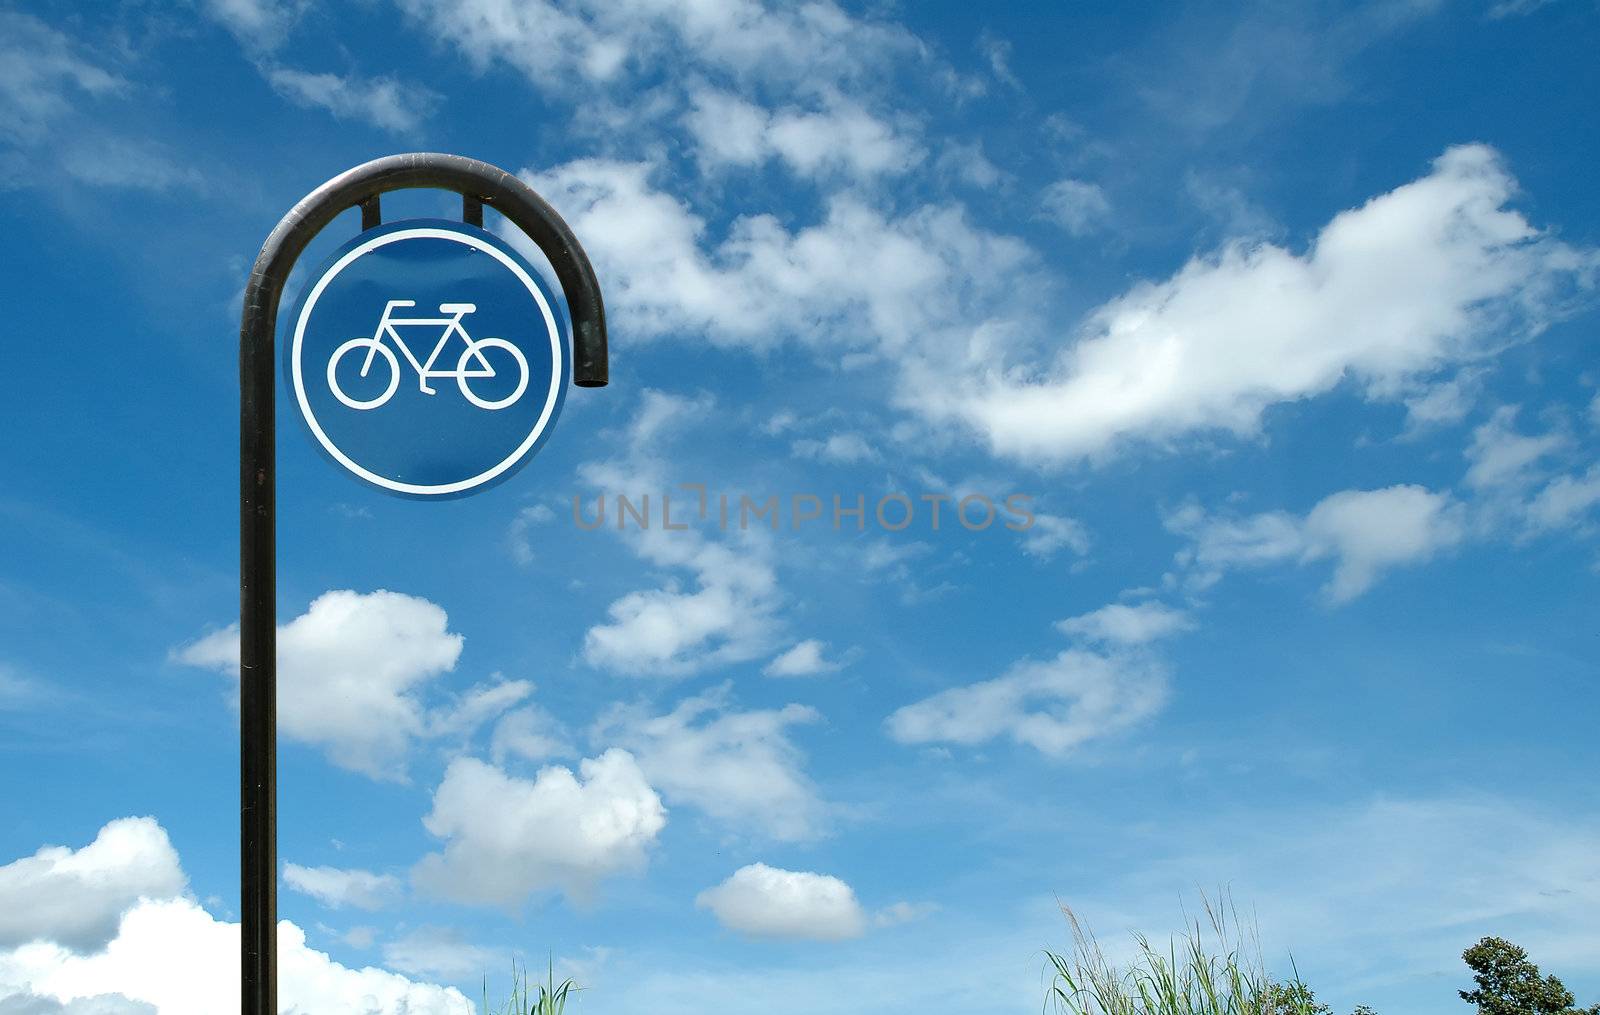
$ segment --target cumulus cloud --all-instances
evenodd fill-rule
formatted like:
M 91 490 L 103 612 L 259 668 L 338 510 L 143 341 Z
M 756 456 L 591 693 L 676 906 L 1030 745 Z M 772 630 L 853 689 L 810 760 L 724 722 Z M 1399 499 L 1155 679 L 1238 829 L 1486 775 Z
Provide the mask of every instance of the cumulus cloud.
M 509 714 L 513 708 L 532 695 L 535 689 L 531 682 L 523 680 L 507 680 L 496 673 L 489 682 L 475 685 L 447 704 L 429 710 L 424 719 L 425 734 L 431 737 L 468 737 L 487 722 Z
M 726 881 L 697 895 L 696 906 L 710 910 L 723 926 L 750 937 L 822 940 L 841 940 L 860 936 L 865 930 L 867 919 L 850 885 L 835 877 L 812 872 L 784 870 L 757 863 L 737 869 Z
M 102 828 L 93 842 L 77 850 L 59 846 L 46 846 L 33 855 L 0 867 L 0 949 L 42 939 L 73 951 L 94 952 L 115 938 L 122 914 L 141 898 L 168 899 L 185 892 L 187 881 L 167 834 L 152 817 L 116 819 Z
M 582 159 L 525 178 L 563 212 L 608 280 L 608 306 L 641 335 L 662 337 L 701 332 L 718 345 L 763 348 L 787 339 L 822 348 L 897 353 L 931 345 L 946 355 L 966 356 L 966 343 L 985 339 L 968 324 L 975 309 L 1015 307 L 1018 276 L 1031 266 L 1032 256 L 1021 242 L 975 228 L 960 207 L 929 205 L 892 219 L 854 197 L 840 195 L 828 200 L 823 220 L 792 232 L 774 215 L 741 216 L 715 248 L 702 247 L 707 223 L 680 199 L 653 186 L 648 164 Z
M 1387 569 L 1424 562 L 1461 541 L 1467 533 L 1464 507 L 1447 493 L 1437 493 L 1415 485 L 1399 485 L 1375 490 L 1347 490 L 1325 497 L 1303 518 L 1284 512 L 1269 512 L 1241 518 L 1208 515 L 1196 505 L 1187 506 L 1168 519 L 1168 528 L 1187 537 L 1192 543 L 1178 554 L 1179 563 L 1196 568 L 1201 582 L 1207 584 L 1229 569 L 1285 562 L 1307 563 L 1332 560 L 1335 572 L 1323 592 L 1334 604 L 1350 601 L 1368 590 Z
M 1034 511 L 1032 521 L 1020 536 L 1024 553 L 1045 561 L 1052 558 L 1065 549 L 1081 556 L 1088 553 L 1092 543 L 1088 530 L 1080 521 L 1069 517 Z
M 1501 406 L 1482 424 L 1475 428 L 1464 454 L 1469 464 L 1463 483 L 1475 496 L 1475 528 L 1480 535 L 1505 531 L 1509 526 L 1519 529 L 1519 539 L 1584 524 L 1591 511 L 1600 503 L 1600 465 L 1573 467 L 1574 461 L 1582 462 L 1576 442 L 1562 423 L 1543 433 L 1526 433 L 1517 426 L 1518 406 Z
M 77 850 L 50 847 L 0 868 L 0 1013 L 22 1015 L 214 1015 L 220 998 L 236 997 L 239 977 L 239 925 L 215 919 L 184 893 L 186 877 L 164 830 L 152 818 L 121 818 L 108 823 L 92 843 Z M 361 1011 L 375 1015 L 470 1015 L 472 1007 L 456 990 L 412 981 L 381 969 L 350 970 L 307 946 L 303 931 L 284 920 L 278 926 L 280 999 L 285 1012 Z
M 282 877 L 285 883 L 293 889 L 309 896 L 331 909 L 338 909 L 347 906 L 370 911 L 380 909 L 394 901 L 401 893 L 401 882 L 395 876 L 354 869 L 341 869 L 328 866 L 307 867 L 290 862 L 284 864 Z
M 1089 613 L 1059 621 L 1056 626 L 1062 633 L 1089 641 L 1126 645 L 1140 645 L 1193 629 L 1194 623 L 1186 612 L 1152 601 L 1132 605 L 1116 603 L 1107 605 Z
M 572 749 L 560 723 L 546 711 L 536 706 L 528 706 L 507 712 L 495 725 L 490 740 L 491 755 L 496 765 L 501 765 L 509 758 L 519 758 L 525 761 L 538 761 L 571 753 Z
M 1422 415 L 1449 416 L 1468 388 L 1427 392 L 1505 345 L 1531 337 L 1573 307 L 1573 293 L 1592 290 L 1600 255 L 1559 242 L 1509 206 L 1516 183 L 1492 148 L 1473 144 L 1447 150 L 1424 176 L 1333 217 L 1303 253 L 1257 238 L 1231 241 L 1213 255 L 1197 257 L 1168 279 L 1140 284 L 1094 310 L 1053 355 L 1041 349 L 1043 314 L 1017 295 L 1045 289 L 1018 281 L 1038 271 L 1033 253 L 1019 240 L 974 227 L 959 207 L 929 205 L 893 218 L 845 194 L 826 200 L 821 220 L 792 229 L 771 215 L 742 215 L 713 243 L 705 220 L 682 200 L 658 188 L 646 164 L 587 159 L 526 177 L 566 212 L 611 283 L 618 319 L 647 335 L 703 334 L 714 344 L 760 348 L 791 340 L 831 358 L 857 352 L 894 361 L 898 374 L 891 398 L 928 421 L 972 431 L 998 454 L 1043 465 L 1098 458 L 1130 443 L 1163 444 L 1201 432 L 1255 434 L 1268 407 L 1323 394 L 1347 382 L 1371 400 L 1407 401 Z
M 916 144 L 857 103 L 833 94 L 812 110 L 792 106 L 770 111 L 727 91 L 702 87 L 690 94 L 690 108 L 683 121 L 697 143 L 696 155 L 703 169 L 715 170 L 729 165 L 751 167 L 777 157 L 798 175 L 846 174 L 860 179 L 908 170 L 922 155 Z
M 1111 207 L 1102 187 L 1091 182 L 1073 179 L 1062 179 L 1047 187 L 1041 197 L 1041 206 L 1046 216 L 1074 236 L 1083 236 L 1103 226 L 1111 213 Z
M 1466 452 L 1470 465 L 1465 477 L 1466 485 L 1476 489 L 1525 485 L 1530 480 L 1533 469 L 1539 462 L 1560 450 L 1566 443 L 1565 437 L 1554 432 L 1535 436 L 1520 433 L 1515 426 L 1518 410 L 1517 406 L 1500 406 L 1489 420 L 1474 430 L 1472 440 Z
M 714 539 L 695 526 L 679 531 L 656 524 L 647 529 L 629 529 L 623 536 L 638 557 L 673 574 L 661 587 L 631 591 L 609 605 L 607 621 L 590 628 L 585 637 L 583 656 L 588 664 L 622 674 L 645 676 L 680 676 L 721 665 L 754 659 L 769 650 L 778 630 L 776 613 L 783 599 L 771 559 L 770 538 L 756 527 Z M 609 498 L 633 491 L 632 503 L 644 502 L 640 491 L 673 489 L 662 455 L 669 442 L 694 419 L 705 417 L 711 401 L 647 391 L 625 434 L 622 451 L 614 458 L 587 463 L 579 469 L 583 480 Z M 692 494 L 681 500 L 675 524 L 693 521 Z M 685 588 L 684 572 L 693 586 Z M 657 498 L 657 511 L 666 509 Z
M 246 51 L 263 52 L 276 48 L 284 42 L 290 30 L 306 6 L 305 0 L 201 0 L 201 9 L 213 20 L 231 33 Z
M 1452 148 L 1436 160 L 1429 174 L 1333 218 L 1303 255 L 1260 241 L 1230 243 L 1213 257 L 1195 259 L 1166 281 L 1141 284 L 1095 311 L 1056 364 L 1042 373 L 991 373 L 965 394 L 929 384 L 922 405 L 970 423 L 1000 455 L 1054 464 L 1101 454 L 1121 440 L 1166 440 L 1197 431 L 1256 432 L 1266 407 L 1323 393 L 1349 378 L 1371 399 L 1397 398 L 1418 378 L 1486 354 L 1500 344 L 1535 334 L 1562 311 L 1571 285 L 1592 286 L 1597 260 L 1593 251 L 1577 251 L 1536 230 L 1520 213 L 1505 207 L 1517 187 L 1496 152 L 1482 145 Z
M 427 600 L 385 590 L 364 594 L 344 590 L 327 592 L 312 602 L 306 613 L 278 629 L 279 728 L 285 736 L 323 748 L 334 764 L 380 779 L 403 780 L 405 756 L 411 743 L 428 732 L 429 721 L 418 694 L 426 683 L 454 668 L 463 646 L 463 637 L 449 631 L 446 611 Z M 238 625 L 231 625 L 174 652 L 178 661 L 239 676 Z
M 816 639 L 807 639 L 796 644 L 775 658 L 763 668 L 763 673 L 769 676 L 782 677 L 808 676 L 840 669 L 844 663 L 825 659 L 826 644 Z
M 899 53 L 920 53 L 923 49 L 905 29 L 852 16 L 829 0 L 797 6 L 742 0 L 714 5 L 682 0 L 653 3 L 592 4 L 576 0 L 532 0 L 515 4 L 500 0 L 401 0 L 401 7 L 481 68 L 499 61 L 523 73 L 536 84 L 561 95 L 628 83 L 670 61 L 680 73 L 685 66 L 740 81 L 760 80 L 807 93 L 838 86 L 877 72 L 887 58 Z
M 314 73 L 283 66 L 274 66 L 265 70 L 267 81 L 282 95 L 299 106 L 324 109 L 340 119 L 359 120 L 388 131 L 403 134 L 416 130 L 438 104 L 439 96 L 422 86 L 387 77 L 367 79 L 354 75 Z
M 861 435 L 849 432 L 830 435 L 827 439 L 804 438 L 793 441 L 790 450 L 796 457 L 833 463 L 852 464 L 876 461 L 881 456 Z
M 586 633 L 583 654 L 588 664 L 624 674 L 676 676 L 753 658 L 766 651 L 774 632 L 773 612 L 779 598 L 775 570 L 759 553 L 745 553 L 735 546 L 705 541 L 694 533 L 650 531 L 634 540 L 641 556 L 653 564 L 689 569 L 695 586 L 687 590 L 676 580 L 660 588 L 633 591 L 613 602 L 607 609 L 608 622 L 594 626 Z
M 190 899 L 140 901 L 124 914 L 117 935 L 102 952 L 81 956 L 57 944 L 40 942 L 0 953 L 0 995 L 30 995 L 60 1002 L 74 1015 L 91 999 L 110 994 L 151 1006 L 162 1015 L 215 1015 L 219 999 L 237 996 L 239 977 L 239 925 L 217 920 Z M 362 1012 L 374 1015 L 472 1015 L 471 1003 L 456 989 L 411 981 L 395 973 L 375 968 L 350 969 L 308 946 L 303 931 L 287 920 L 278 925 L 279 1000 L 284 1012 Z M 122 1015 L 146 1009 L 84 1006 L 82 1015 Z
M 886 722 L 888 734 L 899 743 L 976 745 L 1003 737 L 1053 756 L 1066 756 L 1092 740 L 1122 732 L 1155 714 L 1167 700 L 1166 668 L 1147 655 L 1128 653 L 1108 655 L 1072 649 L 1047 660 L 1021 660 L 1000 677 L 946 690 L 895 711 Z
M 788 736 L 791 727 L 820 721 L 820 714 L 806 706 L 791 703 L 779 709 L 738 711 L 729 704 L 728 684 L 710 692 L 683 700 L 667 715 L 651 715 L 638 707 L 615 707 L 593 730 L 594 740 L 614 743 L 634 753 L 643 771 L 671 802 L 687 804 L 728 825 L 755 830 L 774 839 L 791 841 L 814 838 L 823 831 L 825 808 L 802 768 L 804 757 Z
M 1528 523 L 1537 530 L 1550 530 L 1576 524 L 1600 505 L 1600 465 L 1596 465 L 1581 473 L 1557 476 L 1535 495 L 1526 507 Z
M 490 969 L 498 967 L 507 957 L 495 949 L 469 943 L 458 931 L 443 928 L 420 927 L 393 941 L 386 943 L 383 949 L 384 962 L 389 966 L 404 973 L 450 979 L 481 977 Z
M 520 778 L 479 760 L 459 757 L 449 765 L 423 822 L 428 831 L 446 842 L 443 851 L 425 856 L 412 871 L 413 882 L 427 893 L 459 902 L 517 909 L 534 893 L 556 889 L 579 901 L 591 897 L 600 881 L 612 875 L 641 869 L 666 820 L 665 808 L 630 753 L 614 749 L 581 762 L 578 774 L 558 765 L 545 768 L 532 780 Z

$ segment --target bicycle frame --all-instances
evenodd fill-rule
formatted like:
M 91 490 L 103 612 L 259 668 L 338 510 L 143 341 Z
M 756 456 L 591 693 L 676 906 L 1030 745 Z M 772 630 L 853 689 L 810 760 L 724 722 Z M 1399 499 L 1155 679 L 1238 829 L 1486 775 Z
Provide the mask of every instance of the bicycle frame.
M 479 353 L 476 358 L 482 366 L 477 370 L 433 370 L 434 365 L 453 333 L 458 332 L 470 346 L 475 342 L 460 323 L 467 311 L 458 309 L 451 317 L 435 318 L 397 318 L 392 316 L 395 308 L 408 308 L 416 305 L 414 300 L 389 300 L 385 307 L 366 357 L 362 365 L 360 376 L 366 377 L 383 337 L 387 334 L 417 372 L 420 390 L 430 396 L 438 392 L 427 385 L 428 378 L 493 377 L 495 372 Z M 420 362 L 396 329 L 399 326 L 419 326 L 423 325 L 444 326 L 444 331 L 425 362 Z

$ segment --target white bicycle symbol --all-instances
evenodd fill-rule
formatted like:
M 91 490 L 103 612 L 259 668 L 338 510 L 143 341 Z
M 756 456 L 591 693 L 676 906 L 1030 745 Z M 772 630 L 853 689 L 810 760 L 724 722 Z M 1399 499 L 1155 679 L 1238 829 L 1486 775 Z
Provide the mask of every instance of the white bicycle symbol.
M 441 303 L 438 312 L 451 316 L 439 318 L 399 318 L 392 316 L 394 309 L 415 307 L 414 300 L 389 300 L 372 337 L 354 338 L 339 346 L 330 358 L 327 369 L 329 387 L 340 402 L 352 409 L 369 410 L 382 406 L 392 398 L 399 386 L 401 372 L 398 358 L 383 340 L 386 335 L 397 346 L 417 373 L 420 392 L 429 395 L 438 393 L 427 385 L 430 378 L 454 378 L 464 398 L 478 408 L 491 411 L 502 409 L 516 402 L 526 391 L 529 381 L 529 368 L 523 353 L 512 343 L 500 338 L 473 339 L 461 323 L 463 317 L 476 311 L 476 305 L 469 303 Z M 350 397 L 340 386 L 336 376 L 337 367 L 347 354 L 366 349 L 359 377 L 366 378 L 379 354 L 386 361 L 389 371 L 388 385 L 376 398 L 363 400 Z M 468 382 L 473 379 L 495 378 L 498 374 L 484 353 L 491 349 L 505 350 L 514 359 L 519 375 L 514 391 L 507 397 L 495 400 L 482 398 L 475 394 Z M 420 362 L 397 331 L 395 326 L 415 326 L 442 325 L 444 330 L 425 362 Z M 435 370 L 434 365 L 453 333 L 459 333 L 466 344 L 454 370 Z

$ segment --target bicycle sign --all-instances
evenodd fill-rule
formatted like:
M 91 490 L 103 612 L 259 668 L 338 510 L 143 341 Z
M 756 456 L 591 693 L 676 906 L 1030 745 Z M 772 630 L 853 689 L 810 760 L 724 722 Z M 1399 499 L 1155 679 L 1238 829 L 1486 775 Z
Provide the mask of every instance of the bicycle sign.
M 505 478 L 538 450 L 560 411 L 570 367 L 565 319 L 538 273 L 508 244 L 481 228 L 448 221 L 412 220 L 367 230 L 333 255 L 308 286 L 295 315 L 292 339 L 285 345 L 286 370 L 305 424 L 321 449 L 358 478 L 391 492 L 420 497 L 463 495 Z
M 499 338 L 472 339 L 461 323 L 462 317 L 476 311 L 476 305 L 468 303 L 444 303 L 439 306 L 439 313 L 451 315 L 443 318 L 397 318 L 392 316 L 394 309 L 416 306 L 414 300 L 389 300 L 372 336 L 353 338 L 339 347 L 328 361 L 327 376 L 329 387 L 338 400 L 352 409 L 367 410 L 382 406 L 392 398 L 400 382 L 400 366 L 393 352 L 383 341 L 386 336 L 399 348 L 417 374 L 420 392 L 434 396 L 438 391 L 427 386 L 428 378 L 443 377 L 457 380 L 462 396 L 483 410 L 500 410 L 514 403 L 527 388 L 528 366 L 525 358 L 515 345 Z M 346 354 L 365 353 L 359 377 L 367 378 L 377 354 L 381 354 L 387 364 L 389 384 L 379 396 L 364 401 L 348 396 L 338 382 L 339 366 Z M 468 382 L 470 378 L 494 378 L 498 373 L 484 354 L 489 349 L 502 350 L 513 358 L 518 381 L 512 392 L 502 399 L 486 399 L 476 395 Z M 444 330 L 427 361 L 420 363 L 398 331 L 398 326 L 442 325 Z M 453 332 L 461 335 L 466 343 L 454 371 L 432 369 Z

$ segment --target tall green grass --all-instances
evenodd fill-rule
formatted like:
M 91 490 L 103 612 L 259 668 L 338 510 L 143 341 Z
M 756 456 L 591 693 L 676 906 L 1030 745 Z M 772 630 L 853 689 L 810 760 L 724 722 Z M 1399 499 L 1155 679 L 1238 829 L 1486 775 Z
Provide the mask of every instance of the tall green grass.
M 1225 899 L 1220 903 L 1205 902 L 1205 918 L 1187 926 L 1184 934 L 1159 947 L 1143 935 L 1134 935 L 1135 951 L 1124 967 L 1110 960 L 1095 937 L 1069 908 L 1062 907 L 1072 929 L 1073 947 L 1064 954 L 1046 951 L 1051 981 L 1044 1007 L 1061 1015 L 1328 1015 L 1296 975 L 1286 983 L 1274 982 L 1267 974 L 1255 936 L 1243 934 L 1236 914 Z
M 547 979 L 545 983 L 529 980 L 525 967 L 520 969 L 513 961 L 511 998 L 499 1009 L 490 1009 L 486 980 L 481 1006 L 482 1015 L 563 1015 L 568 1002 L 582 988 L 569 978 L 557 984 L 553 976 L 553 962 L 547 963 Z

